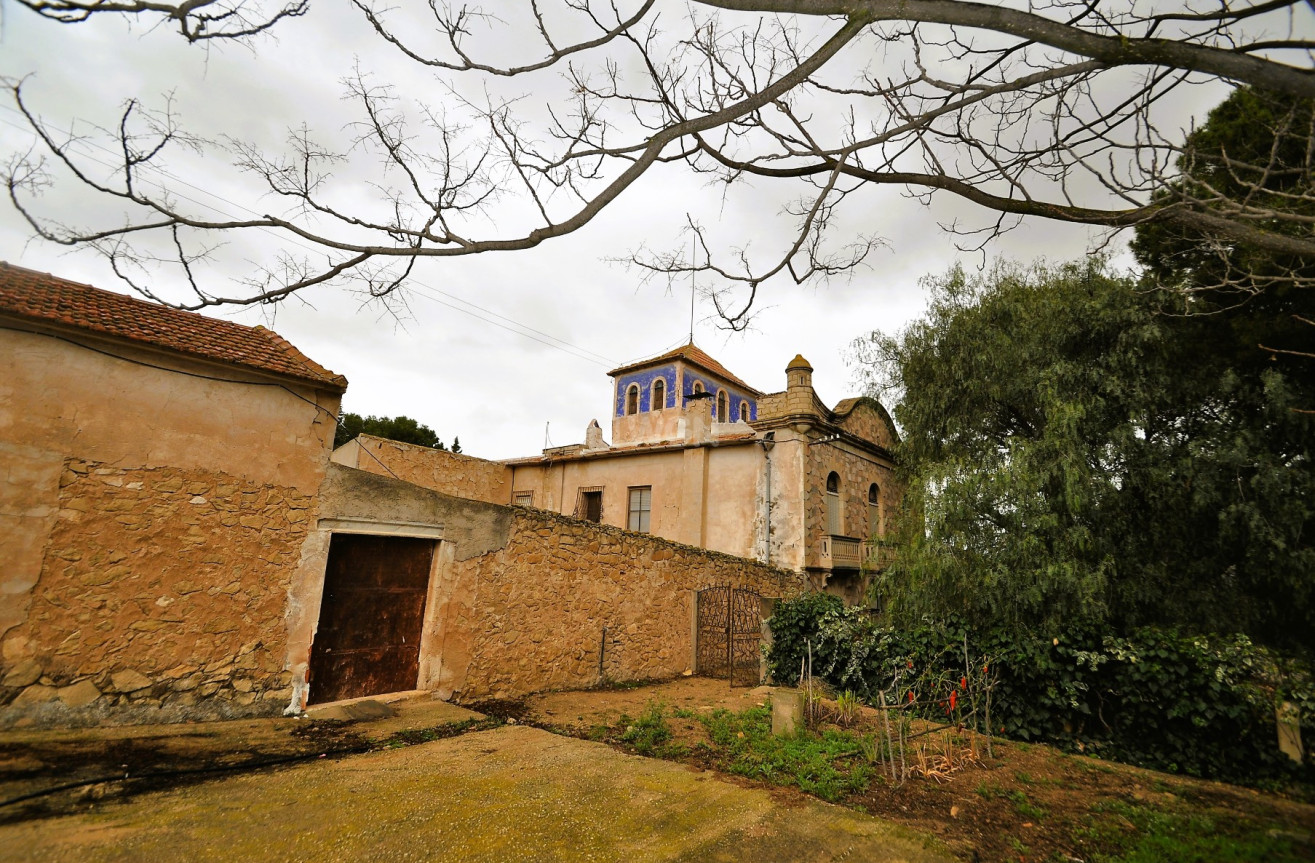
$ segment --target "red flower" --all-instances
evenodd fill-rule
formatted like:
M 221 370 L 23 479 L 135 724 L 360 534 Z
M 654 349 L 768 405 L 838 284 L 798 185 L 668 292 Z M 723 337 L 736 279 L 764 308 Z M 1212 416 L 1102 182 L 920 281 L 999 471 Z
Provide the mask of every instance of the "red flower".
M 911 669 L 915 666 L 912 660 L 910 658 L 907 663 L 907 667 Z
M 908 693 L 908 699 L 910 703 L 914 701 L 914 693 L 911 689 Z
M 962 677 L 960 683 L 960 689 L 966 689 L 967 681 L 966 677 Z
M 951 710 L 955 709 L 957 702 L 957 691 L 952 690 L 950 694 L 949 705 Z

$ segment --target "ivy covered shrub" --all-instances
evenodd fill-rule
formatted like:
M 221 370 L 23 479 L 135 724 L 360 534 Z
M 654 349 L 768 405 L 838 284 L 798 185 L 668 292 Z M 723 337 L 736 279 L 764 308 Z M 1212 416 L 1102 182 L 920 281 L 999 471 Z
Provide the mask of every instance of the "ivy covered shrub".
M 1301 711 L 1303 741 L 1315 741 L 1315 688 L 1309 666 L 1259 648 L 1242 635 L 1189 635 L 1170 629 L 1142 628 L 1123 638 L 1080 628 L 1045 634 L 1020 630 L 975 631 L 956 622 L 897 629 L 882 625 L 860 609 L 845 609 L 836 598 L 815 594 L 779 604 L 770 622 L 774 638 L 768 659 L 775 680 L 787 685 L 798 681 L 800 660 L 812 647 L 813 673 L 839 689 L 857 692 L 869 703 L 908 701 L 928 719 L 943 718 L 944 695 L 962 685 L 963 696 L 981 705 L 989 688 L 991 732 L 1008 738 L 1051 743 L 1066 749 L 1094 753 L 1145 767 L 1242 782 L 1315 777 L 1309 752 L 1304 770 L 1291 763 L 1276 747 L 1275 708 L 1280 701 L 1294 702 Z M 983 731 L 987 712 L 978 710 L 971 720 Z

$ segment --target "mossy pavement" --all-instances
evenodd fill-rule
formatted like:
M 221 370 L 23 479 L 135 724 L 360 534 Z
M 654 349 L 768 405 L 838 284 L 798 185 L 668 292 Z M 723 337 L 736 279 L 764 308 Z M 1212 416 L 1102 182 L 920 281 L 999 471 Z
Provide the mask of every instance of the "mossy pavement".
M 933 838 L 850 810 L 743 786 L 677 764 L 631 756 L 602 745 L 522 726 L 508 725 L 422 744 L 285 766 L 132 797 L 82 813 L 0 825 L 0 861 L 228 861 L 273 860 L 632 861 L 636 860 L 871 861 L 948 861 L 954 858 Z

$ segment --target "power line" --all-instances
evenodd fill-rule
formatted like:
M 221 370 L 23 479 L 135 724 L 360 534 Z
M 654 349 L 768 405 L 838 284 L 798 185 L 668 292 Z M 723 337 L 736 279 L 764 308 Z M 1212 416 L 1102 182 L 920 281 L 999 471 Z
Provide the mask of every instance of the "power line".
M 605 367 L 618 365 L 614 360 L 523 323 L 513 318 L 474 303 L 454 294 L 434 287 L 418 279 L 410 278 L 407 286 L 431 301 L 527 339 L 561 351 L 578 359 Z M 262 215 L 242 205 L 213 193 L 158 167 L 147 165 L 147 170 L 222 203 L 238 211 L 257 217 Z M 163 191 L 167 191 L 179 198 L 231 219 L 232 214 L 211 204 L 178 192 L 157 181 L 150 181 Z M 283 243 L 291 244 L 312 252 L 319 250 L 296 237 L 289 237 L 263 227 L 257 229 Z M 79 139 L 79 143 L 108 154 L 112 152 L 107 147 L 87 139 Z M 114 169 L 116 166 L 85 152 L 84 157 L 105 168 Z M 3 119 L 4 124 L 22 132 L 31 133 L 31 127 Z M 0 109 L 19 116 L 21 111 L 1 104 Z M 463 308 L 438 298 L 435 293 L 470 308 Z

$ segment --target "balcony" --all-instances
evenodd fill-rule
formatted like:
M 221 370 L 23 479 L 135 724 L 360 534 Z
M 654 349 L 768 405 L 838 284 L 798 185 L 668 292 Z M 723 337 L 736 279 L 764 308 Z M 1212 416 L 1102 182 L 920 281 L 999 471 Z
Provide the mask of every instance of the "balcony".
M 821 542 L 820 559 L 820 565 L 824 568 L 835 570 L 858 570 L 862 568 L 862 553 L 861 548 L 862 542 L 857 538 L 835 535 L 824 535 Z
M 895 548 L 881 540 L 864 540 L 862 544 L 862 567 L 864 571 L 876 571 L 884 569 L 892 563 L 895 555 Z

